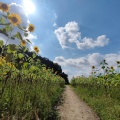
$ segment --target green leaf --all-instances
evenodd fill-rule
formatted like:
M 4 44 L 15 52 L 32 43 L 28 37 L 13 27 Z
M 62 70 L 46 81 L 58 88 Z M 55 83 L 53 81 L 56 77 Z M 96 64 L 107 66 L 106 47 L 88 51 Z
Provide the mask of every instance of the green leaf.
M 12 31 L 14 29 L 10 26 L 6 26 L 6 28 L 5 26 L 6 32 Z
M 23 39 L 21 34 L 22 33 L 18 32 L 15 34 L 15 38 L 16 37 L 21 40 Z
M 28 42 L 32 44 L 30 40 L 28 39 L 26 39 Z
M 102 69 L 105 69 L 105 66 L 102 66 Z
M 5 36 L 9 37 L 8 33 L 6 33 L 6 29 L 4 28 L 2 29 L 0 29 L 0 33 L 4 34 Z M 11 37 L 9 38 L 14 40 L 15 38 L 14 39 L 15 36 L 13 36 Z
M 15 40 L 15 37 L 13 36 L 9 38 Z
M 34 54 L 33 52 L 32 57 L 35 58 L 36 56 L 35 52 Z
M 17 49 L 16 50 L 16 45 L 14 44 L 10 44 L 9 43 L 8 48 L 12 53 L 12 51 L 16 51 Z
M 21 26 L 19 24 L 18 27 L 20 30 L 23 30 Z
M 13 57 L 12 53 L 7 53 L 5 59 L 7 62 L 11 62 Z
M 24 29 L 24 27 L 22 28 L 19 24 L 18 27 L 18 28 L 23 31 L 25 32 L 29 32 L 28 31 Z
M 28 51 L 27 50 L 27 47 L 24 47 L 24 52 Z
M 4 24 L 6 21 L 4 17 L 1 17 L 0 20 L 0 24 Z
M 0 40 L 0 47 L 2 47 L 4 43 L 3 44 L 3 40 Z
M 19 52 L 18 56 L 21 60 L 24 56 L 24 54 L 20 53 Z
M 7 19 L 7 16 L 2 14 L 3 17 Z
M 29 67 L 29 63 L 25 62 L 24 61 L 23 67 L 25 68 Z
M 25 32 L 24 35 L 26 38 L 28 35 L 28 33 Z
M 21 28 L 26 29 L 26 27 L 24 26 Z
M 11 24 L 12 23 L 0 23 L 0 25 L 6 25 L 7 26 Z

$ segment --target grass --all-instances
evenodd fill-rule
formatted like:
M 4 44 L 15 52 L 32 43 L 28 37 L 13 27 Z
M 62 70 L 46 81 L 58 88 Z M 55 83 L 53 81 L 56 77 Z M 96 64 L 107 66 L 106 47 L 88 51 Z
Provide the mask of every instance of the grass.
M 109 96 L 110 95 L 106 95 L 106 93 L 100 89 L 91 88 L 90 90 L 88 87 L 87 87 L 79 85 L 78 87 L 77 84 L 74 88 L 75 91 L 79 96 L 81 98 L 87 103 L 91 106 L 91 109 L 92 107 L 94 111 L 95 110 L 98 115 L 99 116 L 101 120 L 120 120 L 120 101 L 118 101 L 118 100 L 114 98 Z

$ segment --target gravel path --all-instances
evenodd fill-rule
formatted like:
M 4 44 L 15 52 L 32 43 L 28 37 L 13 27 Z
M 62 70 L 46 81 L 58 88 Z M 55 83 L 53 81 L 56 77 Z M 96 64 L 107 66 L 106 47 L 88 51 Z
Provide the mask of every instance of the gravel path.
M 70 86 L 66 86 L 65 90 L 63 94 L 63 98 L 64 100 L 62 105 L 60 106 L 58 106 L 58 111 L 60 115 L 61 119 L 62 120 L 100 120 L 96 114 L 92 111 L 90 107 L 77 96 L 74 92 Z

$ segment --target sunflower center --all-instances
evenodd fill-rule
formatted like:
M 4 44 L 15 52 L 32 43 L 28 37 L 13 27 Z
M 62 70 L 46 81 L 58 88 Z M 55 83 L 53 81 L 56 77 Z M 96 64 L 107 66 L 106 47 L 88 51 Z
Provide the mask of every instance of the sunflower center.
M 16 17 L 12 17 L 12 21 L 15 23 L 19 21 L 18 20 Z
M 24 44 L 26 44 L 26 42 L 24 41 L 21 42 Z
M 2 4 L 2 8 L 4 9 L 8 9 L 8 8 L 6 4 Z
M 33 29 L 32 25 L 29 29 L 31 32 Z

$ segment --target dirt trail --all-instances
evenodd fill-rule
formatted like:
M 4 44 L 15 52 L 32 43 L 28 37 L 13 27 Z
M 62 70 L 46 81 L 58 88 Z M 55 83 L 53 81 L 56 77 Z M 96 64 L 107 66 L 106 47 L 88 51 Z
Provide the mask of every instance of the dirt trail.
M 65 90 L 63 94 L 63 98 L 64 100 L 62 105 L 58 107 L 58 111 L 60 115 L 61 119 L 62 120 L 100 120 L 96 114 L 92 111 L 90 107 L 77 96 L 72 89 L 72 88 L 69 87 L 71 86 L 66 86 Z

